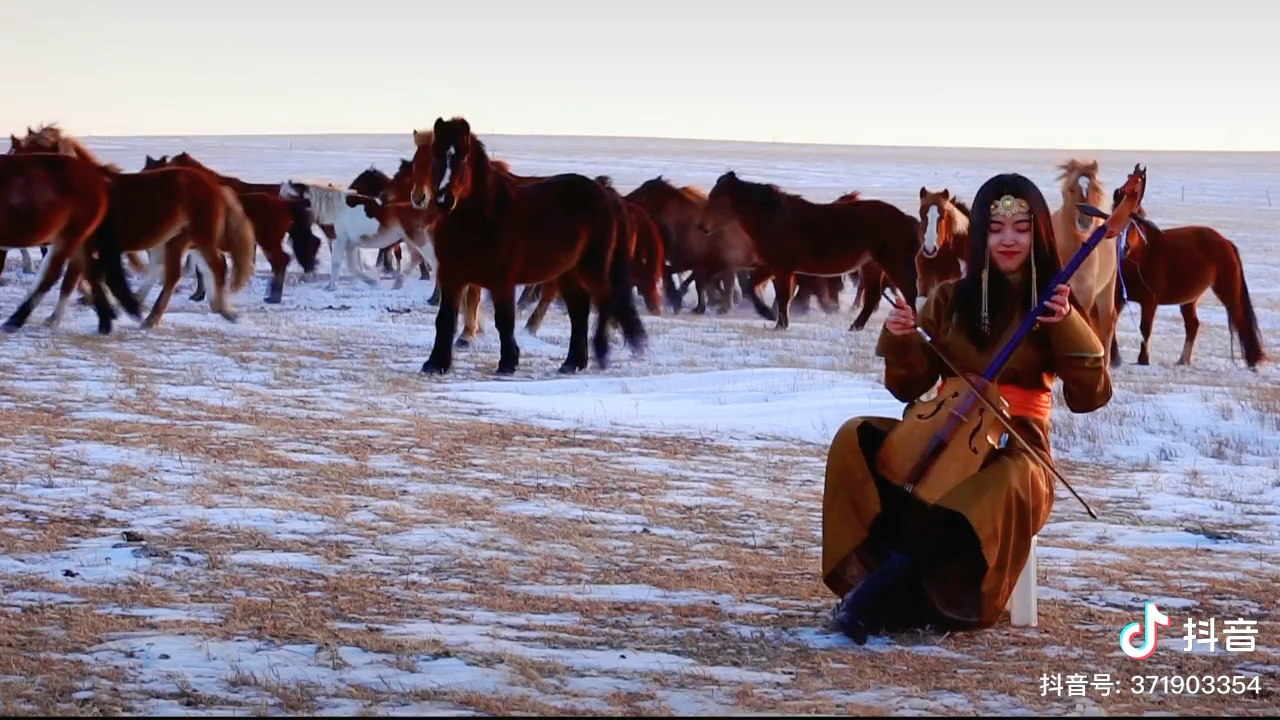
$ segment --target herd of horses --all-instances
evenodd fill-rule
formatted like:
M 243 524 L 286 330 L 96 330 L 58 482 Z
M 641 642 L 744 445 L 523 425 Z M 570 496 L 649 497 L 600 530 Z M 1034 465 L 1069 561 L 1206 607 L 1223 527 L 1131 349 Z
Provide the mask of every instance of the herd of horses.
M 412 133 L 414 153 L 390 176 L 370 166 L 347 187 L 294 181 L 252 183 L 217 173 L 186 153 L 147 159 L 137 173 L 98 160 L 82 143 L 52 124 L 12 136 L 9 153 L 0 157 L 0 272 L 8 249 L 21 249 L 28 272 L 35 247 L 45 255 L 30 292 L 2 329 L 16 331 L 60 277 L 60 296 L 48 323 L 56 325 L 76 287 L 98 313 L 100 333 L 109 333 L 116 316 L 110 299 L 149 328 L 161 319 L 188 259 L 198 279 L 193 299 L 202 300 L 209 277 L 211 309 L 234 322 L 229 296 L 249 283 L 260 246 L 273 271 L 265 303 L 280 303 L 291 257 L 313 282 L 323 233 L 331 244 L 330 288 L 335 287 L 345 262 L 355 276 L 373 284 L 356 251 L 376 247 L 385 270 L 399 262 L 396 288 L 416 269 L 435 280 L 436 338 L 422 372 L 443 373 L 450 369 L 459 312 L 466 320 L 456 345 L 463 348 L 478 334 L 481 289 L 488 291 L 500 340 L 499 374 L 514 373 L 520 358 L 514 330 L 517 309 L 538 302 L 525 327 L 535 333 L 551 303 L 561 298 L 571 321 L 570 343 L 561 372 L 583 371 L 588 365 L 588 318 L 593 304 L 598 316 L 592 347 L 598 365 L 606 368 L 613 325 L 634 350 L 642 353 L 647 335 L 634 299 L 637 291 L 649 313 L 680 312 L 688 288 L 695 286 L 700 314 L 711 302 L 728 311 L 737 285 L 759 314 L 786 330 L 793 303 L 816 298 L 826 312 L 836 312 L 846 277 L 856 281 L 859 313 L 849 330 L 862 330 L 888 288 L 916 306 L 938 284 L 961 275 L 970 261 L 968 207 L 948 189 L 920 188 L 917 213 L 851 192 L 825 204 L 725 171 L 708 193 L 655 176 L 623 195 L 608 176 L 520 176 L 492 156 L 464 118 L 456 117 Z M 1112 367 L 1121 364 L 1115 333 L 1119 311 L 1127 301 L 1141 306 L 1139 365 L 1150 363 L 1148 343 L 1157 306 L 1179 305 L 1187 332 L 1179 364 L 1189 364 L 1199 325 L 1196 304 L 1208 289 L 1222 302 L 1250 369 L 1266 360 L 1237 247 L 1205 225 L 1159 228 L 1140 207 L 1120 234 L 1105 239 L 1071 279 L 1074 296 L 1105 347 Z M 1059 166 L 1061 202 L 1052 217 L 1059 254 L 1065 264 L 1102 220 L 1076 209 L 1081 202 L 1106 210 L 1111 203 L 1100 182 L 1098 163 L 1072 159 Z M 145 320 L 140 302 L 163 273 L 162 290 Z M 145 278 L 135 295 L 124 272 L 125 260 Z M 774 305 L 764 302 L 760 288 L 772 280 Z

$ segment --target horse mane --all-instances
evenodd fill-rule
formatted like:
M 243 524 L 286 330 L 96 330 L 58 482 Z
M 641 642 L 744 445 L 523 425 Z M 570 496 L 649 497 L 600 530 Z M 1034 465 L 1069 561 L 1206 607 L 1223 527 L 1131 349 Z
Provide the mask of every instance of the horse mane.
M 104 163 L 80 141 L 69 135 L 64 133 L 57 122 L 39 125 L 36 130 L 31 130 L 28 126 L 28 135 L 21 141 L 23 147 L 34 145 L 35 147 L 67 155 L 75 156 L 92 163 L 110 174 L 119 174 L 124 171 L 115 163 Z
M 356 195 L 352 191 L 330 183 L 301 182 L 290 180 L 293 184 L 306 186 L 309 192 L 311 207 L 317 223 L 322 224 L 333 224 L 347 207 L 346 201 L 349 196 Z
M 766 206 L 780 207 L 788 201 L 797 202 L 807 205 L 815 204 L 805 198 L 797 194 L 785 191 L 775 184 L 749 181 L 733 174 L 734 181 L 740 192 L 748 201 Z
M 594 178 L 596 183 L 608 190 L 616 191 L 611 177 L 607 175 L 599 175 Z
M 1102 209 L 1101 204 L 1105 197 L 1104 188 L 1098 177 L 1098 164 L 1096 160 L 1086 162 L 1072 158 L 1056 166 L 1060 173 L 1057 178 L 1060 182 L 1060 191 L 1065 197 L 1068 187 L 1076 183 L 1082 176 L 1089 180 L 1086 200 L 1091 204 Z
M 953 231 L 958 234 L 968 232 L 971 218 L 971 211 L 969 206 L 962 201 L 953 197 L 947 203 L 946 208 L 948 213 L 951 217 L 954 224 Z

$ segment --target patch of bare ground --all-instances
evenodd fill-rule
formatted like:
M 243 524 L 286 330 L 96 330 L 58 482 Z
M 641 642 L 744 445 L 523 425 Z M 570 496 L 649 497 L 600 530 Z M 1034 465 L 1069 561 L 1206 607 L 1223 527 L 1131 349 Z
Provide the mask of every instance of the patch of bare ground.
M 290 325 L 271 316 L 259 330 L 192 328 L 175 321 L 126 344 L 73 335 L 46 348 L 18 346 L 27 364 L 0 368 L 0 425 L 19 429 L 0 441 L 0 711 L 11 715 L 200 711 L 374 713 L 391 705 L 497 714 L 662 715 L 725 712 L 878 714 L 1071 713 L 1083 702 L 1120 714 L 1153 710 L 1249 714 L 1274 707 L 1274 695 L 1170 697 L 1089 691 L 1084 698 L 1040 694 L 1040 674 L 1231 674 L 1245 671 L 1242 662 L 1278 663 L 1266 638 L 1251 656 L 1161 649 L 1141 665 L 1117 654 L 1115 636 L 1150 597 L 1195 603 L 1187 613 L 1276 621 L 1274 558 L 1264 554 L 1166 551 L 1073 540 L 1068 532 L 1046 532 L 1040 545 L 1058 552 L 1042 566 L 1040 627 L 947 634 L 927 630 L 899 634 L 858 649 L 828 626 L 833 598 L 818 578 L 824 447 L 758 435 L 747 445 L 711 433 L 552 428 L 517 421 L 481 406 L 441 400 L 387 363 L 405 348 L 363 325 L 346 334 L 308 323 L 316 335 L 282 341 Z M 715 351 L 777 365 L 877 372 L 867 353 L 829 348 L 824 329 L 799 329 L 787 339 L 750 321 L 702 335 Z M 1146 468 L 1064 458 L 1065 473 L 1087 489 L 1108 528 L 1142 524 L 1142 497 L 1120 493 L 1125 473 L 1150 472 L 1165 461 L 1155 449 Z M 1102 419 L 1066 416 L 1057 429 L 1064 449 L 1106 448 L 1139 423 L 1168 421 L 1135 404 Z M 1217 412 L 1276 417 L 1280 398 L 1232 389 L 1213 398 Z M 1226 463 L 1243 461 L 1242 439 L 1225 432 L 1197 439 L 1199 451 Z M 1257 521 L 1244 514 L 1199 530 L 1227 542 Z M 1126 381 L 1125 391 L 1154 396 L 1177 388 L 1154 376 Z M 485 377 L 492 356 L 459 354 L 462 376 Z M 1076 501 L 1060 491 L 1050 524 L 1077 520 Z M 1183 381 L 1213 393 L 1209 371 Z M 396 334 L 430 320 L 411 316 Z M 844 344 L 848 319 L 832 320 Z

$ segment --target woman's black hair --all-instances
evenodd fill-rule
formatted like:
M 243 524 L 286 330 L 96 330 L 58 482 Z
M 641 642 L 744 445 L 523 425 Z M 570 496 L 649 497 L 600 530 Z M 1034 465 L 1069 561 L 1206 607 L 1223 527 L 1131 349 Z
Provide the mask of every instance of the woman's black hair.
M 1033 300 L 1030 278 L 1026 284 L 1024 297 L 1016 300 L 1010 296 L 1012 287 L 1004 274 L 993 268 L 988 274 L 989 310 L 992 316 L 989 336 L 982 332 L 983 269 L 988 267 L 988 236 L 991 205 L 1006 194 L 1028 201 L 1033 226 L 1032 259 L 1034 263 L 1037 298 L 1042 299 L 1053 289 L 1047 286 L 1062 268 L 1057 252 L 1050 212 L 1043 194 L 1031 180 L 1018 173 L 995 175 L 984 183 L 973 198 L 966 275 L 958 281 L 955 296 L 955 309 L 961 326 L 974 344 L 980 348 L 997 339 L 1011 311 L 1015 322 L 1031 309 Z

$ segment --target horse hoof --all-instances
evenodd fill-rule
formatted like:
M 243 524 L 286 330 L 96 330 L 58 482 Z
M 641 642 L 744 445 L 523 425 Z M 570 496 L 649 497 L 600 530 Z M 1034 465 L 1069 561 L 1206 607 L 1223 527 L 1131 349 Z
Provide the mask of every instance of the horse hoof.
M 204 300 L 206 296 L 204 292 L 197 292 L 189 296 L 189 300 L 195 302 L 199 302 Z
M 219 313 L 223 318 L 232 323 L 237 323 L 239 319 L 239 315 L 237 313 L 227 310 L 229 311 L 223 311 Z
M 516 369 L 514 365 L 509 366 L 499 365 L 495 372 L 496 375 L 503 376 L 509 376 L 514 375 Z
M 15 333 L 19 330 L 20 326 L 15 323 L 7 322 L 0 326 L 0 330 L 10 334 Z
M 560 367 L 558 372 L 561 374 L 576 374 L 580 369 L 575 363 L 566 362 Z
M 98 331 L 100 335 L 109 335 L 112 330 L 112 325 L 109 323 L 100 323 L 99 326 Z
M 431 360 L 427 360 L 423 365 L 421 369 L 421 373 L 431 375 L 443 376 L 449 370 L 445 366 L 434 363 Z
M 264 298 L 264 302 L 270 304 L 282 304 L 282 296 L 278 295 L 270 295 Z
M 471 340 L 467 338 L 463 337 L 459 337 L 455 342 L 455 349 L 466 349 L 471 347 Z

